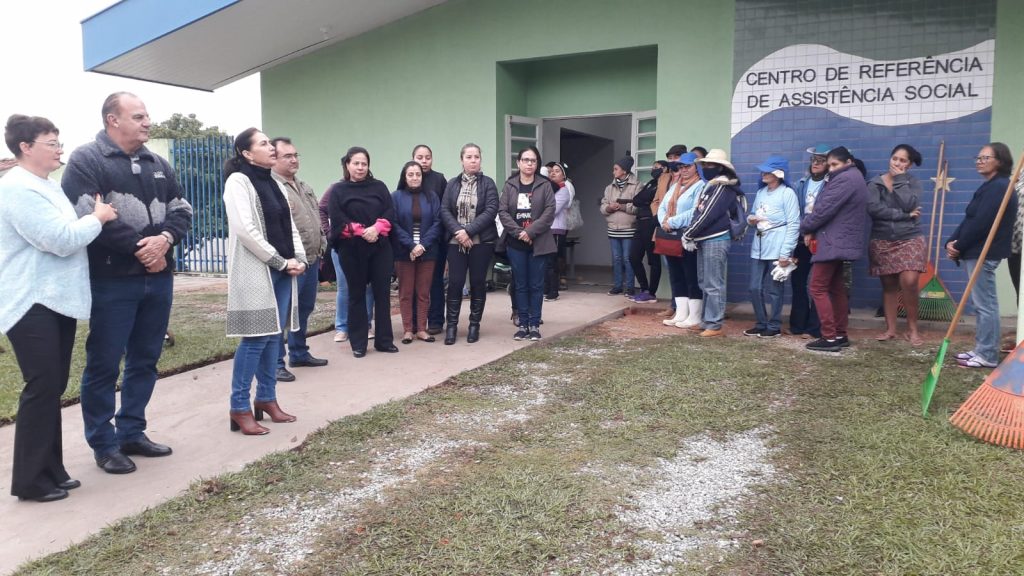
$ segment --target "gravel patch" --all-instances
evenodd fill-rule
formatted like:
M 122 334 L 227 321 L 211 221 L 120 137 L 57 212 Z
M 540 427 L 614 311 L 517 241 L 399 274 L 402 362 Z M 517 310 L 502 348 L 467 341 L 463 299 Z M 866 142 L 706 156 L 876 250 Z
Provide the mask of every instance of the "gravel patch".
M 748 493 L 752 485 L 770 481 L 776 472 L 769 461 L 770 451 L 765 442 L 771 431 L 759 428 L 719 441 L 703 435 L 687 438 L 674 460 L 661 460 L 657 468 L 631 473 L 638 483 L 647 483 L 646 487 L 634 493 L 617 514 L 621 521 L 650 536 L 632 540 L 632 544 L 649 553 L 649 558 L 638 558 L 635 562 L 613 566 L 605 574 L 620 576 L 642 576 L 674 573 L 674 565 L 696 550 L 730 548 L 736 542 L 721 530 L 701 528 L 710 521 L 727 523 L 734 518 L 739 497 Z

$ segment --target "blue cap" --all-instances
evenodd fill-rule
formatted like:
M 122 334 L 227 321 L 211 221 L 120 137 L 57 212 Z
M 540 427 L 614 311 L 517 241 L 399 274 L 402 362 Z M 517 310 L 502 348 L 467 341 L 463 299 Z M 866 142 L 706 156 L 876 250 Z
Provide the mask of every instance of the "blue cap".
M 831 151 L 833 147 L 829 145 L 820 143 L 813 147 L 806 150 L 806 152 L 812 155 L 816 155 L 825 156 Z
M 765 161 L 756 167 L 761 173 L 772 173 L 776 171 L 782 171 L 785 176 L 789 174 L 789 162 L 785 157 L 778 155 L 773 155 L 768 157 Z M 781 179 L 786 179 L 784 175 Z
M 680 164 L 692 165 L 695 164 L 698 157 L 695 153 L 691 152 L 686 153 L 681 155 L 677 162 Z

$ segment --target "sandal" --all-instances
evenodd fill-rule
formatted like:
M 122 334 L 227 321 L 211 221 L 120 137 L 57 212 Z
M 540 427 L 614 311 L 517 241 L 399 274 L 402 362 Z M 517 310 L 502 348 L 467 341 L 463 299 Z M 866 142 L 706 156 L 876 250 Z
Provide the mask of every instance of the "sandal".
M 904 335 L 904 339 L 906 340 L 914 347 L 920 346 L 924 344 L 924 340 L 918 335 L 912 335 L 908 333 Z
M 885 332 L 875 337 L 875 341 L 887 341 L 891 340 L 896 339 L 897 335 L 893 333 Z
M 958 360 L 958 366 L 965 368 L 980 368 L 991 369 L 997 367 L 999 364 L 990 363 L 983 360 L 978 357 L 975 357 L 967 360 Z

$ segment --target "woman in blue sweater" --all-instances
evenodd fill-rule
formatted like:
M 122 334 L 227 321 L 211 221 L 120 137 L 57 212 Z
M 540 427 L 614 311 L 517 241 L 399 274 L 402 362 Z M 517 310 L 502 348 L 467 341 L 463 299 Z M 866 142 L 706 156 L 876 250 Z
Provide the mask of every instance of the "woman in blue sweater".
M 77 319 L 88 319 L 92 307 L 86 246 L 99 235 L 105 223 L 116 218 L 116 211 L 97 194 L 93 212 L 80 218 L 59 185 L 48 176 L 61 165 L 62 146 L 57 128 L 46 118 L 11 115 L 5 128 L 5 142 L 19 163 L 0 179 L 0 282 L 3 296 L 0 311 L 0 332 L 8 335 L 25 384 L 19 400 L 14 440 L 11 494 L 27 501 L 50 502 L 68 497 L 68 490 L 80 487 L 80 481 L 71 479 L 63 465 L 60 399 L 68 383 Z
M 968 275 L 980 264 L 983 268 L 969 297 L 977 313 L 975 349 L 957 355 L 958 365 L 969 368 L 995 368 L 999 362 L 999 308 L 995 278 L 995 273 L 1000 261 L 1010 256 L 1013 227 L 1018 208 L 1016 195 L 1012 195 L 984 262 L 977 261 L 1005 193 L 1013 166 L 1012 154 L 1005 144 L 996 142 L 984 146 L 975 159 L 976 170 L 986 180 L 975 193 L 967 207 L 964 218 L 945 244 L 948 257 L 956 262 L 964 261 Z
M 440 251 L 439 240 L 441 234 L 440 201 L 436 194 L 423 186 L 423 173 L 420 164 L 411 160 L 403 167 L 397 190 L 391 194 L 395 212 L 394 226 L 390 235 L 395 257 L 395 268 L 398 279 L 400 307 L 404 332 L 402 340 L 403 344 L 410 344 L 414 337 L 426 342 L 434 342 L 435 338 L 427 332 L 427 319 L 430 302 L 430 292 L 436 260 Z

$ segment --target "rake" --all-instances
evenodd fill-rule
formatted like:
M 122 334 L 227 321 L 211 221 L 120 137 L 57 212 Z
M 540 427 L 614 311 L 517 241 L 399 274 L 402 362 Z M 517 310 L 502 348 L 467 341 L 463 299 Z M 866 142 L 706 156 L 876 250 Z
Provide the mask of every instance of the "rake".
M 970 294 L 979 276 L 983 266 L 979 265 L 974 268 L 959 304 L 939 349 L 932 367 L 922 384 L 922 416 L 927 417 L 930 404 L 953 333 L 961 317 Z M 977 260 L 979 264 L 984 262 L 1004 215 L 1011 196 L 1014 192 L 1014 186 L 1024 166 L 1024 157 L 1022 155 L 1010 180 L 988 235 Z M 1024 405 L 1024 397 L 1020 397 L 1019 401 Z M 963 410 L 966 403 L 960 408 Z
M 981 387 L 971 394 L 950 419 L 951 423 L 964 432 L 985 442 L 1016 449 L 1024 449 L 1024 347 L 1018 346 L 985 380 Z
M 956 305 L 947 288 L 937 274 L 938 266 L 933 263 L 933 254 L 936 261 L 939 257 L 942 238 L 942 230 L 946 192 L 949 191 L 948 164 L 944 156 L 945 143 L 941 140 L 936 176 L 934 177 L 933 200 L 928 240 L 925 273 L 919 276 L 918 283 L 919 296 L 918 311 L 918 320 L 948 321 L 952 319 L 956 309 Z M 906 317 L 906 311 L 903 304 L 903 294 L 898 292 L 898 317 Z M 938 211 L 938 227 L 936 231 L 936 215 Z M 935 245 L 934 254 L 931 248 Z M 941 201 L 939 196 L 941 190 Z

